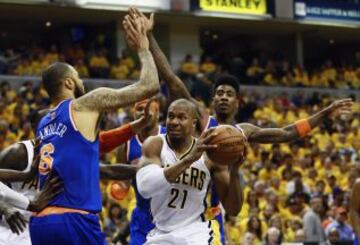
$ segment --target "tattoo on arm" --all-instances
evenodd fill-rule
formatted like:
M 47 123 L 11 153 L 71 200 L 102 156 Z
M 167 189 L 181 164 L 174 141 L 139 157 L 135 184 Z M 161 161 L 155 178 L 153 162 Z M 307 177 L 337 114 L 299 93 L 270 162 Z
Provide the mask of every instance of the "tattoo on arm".
M 139 82 L 120 89 L 104 88 L 104 87 L 96 89 L 77 99 L 74 104 L 74 109 L 79 110 L 104 111 L 132 104 L 138 101 L 154 95 L 158 92 L 159 88 L 158 78 L 158 74 L 156 68 L 155 63 L 151 54 L 149 50 L 144 50 L 139 52 L 139 57 L 142 64 L 142 68 Z

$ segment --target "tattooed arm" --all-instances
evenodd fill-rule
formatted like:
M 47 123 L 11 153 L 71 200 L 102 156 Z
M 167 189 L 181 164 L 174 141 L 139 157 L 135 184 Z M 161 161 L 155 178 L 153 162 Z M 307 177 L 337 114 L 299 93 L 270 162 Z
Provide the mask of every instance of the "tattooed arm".
M 158 76 L 155 63 L 149 49 L 149 42 L 140 19 L 138 20 L 132 24 L 127 31 L 128 39 L 130 39 L 137 51 L 142 65 L 142 68 L 139 82 L 121 89 L 103 88 L 99 88 L 73 101 L 72 106 L 72 115 L 74 120 L 75 126 L 85 138 L 91 141 L 95 140 L 97 136 L 97 126 L 101 112 L 112 109 L 114 109 L 134 103 L 138 101 L 155 95 L 159 90 Z
M 143 49 L 138 52 L 139 57 L 142 64 L 142 68 L 140 77 L 140 81 L 132 85 L 119 89 L 105 88 L 105 87 L 96 89 L 77 99 L 74 102 L 73 108 L 78 111 L 85 110 L 102 112 L 102 111 L 114 109 L 131 104 L 154 95 L 159 91 L 159 87 L 158 78 L 156 67 L 152 56 L 149 50 Z
M 291 141 L 299 138 L 300 136 L 296 127 L 296 124 L 291 124 L 282 128 L 261 128 L 251 124 L 245 123 L 241 123 L 237 125 L 237 126 L 243 129 L 245 134 L 247 137 L 249 142 L 266 143 L 282 143 Z M 327 107 L 315 114 L 308 118 L 307 120 L 312 129 L 317 126 L 330 116 L 341 114 L 349 114 L 351 111 L 351 107 L 353 103 L 351 99 L 344 99 L 342 100 L 337 100 Z

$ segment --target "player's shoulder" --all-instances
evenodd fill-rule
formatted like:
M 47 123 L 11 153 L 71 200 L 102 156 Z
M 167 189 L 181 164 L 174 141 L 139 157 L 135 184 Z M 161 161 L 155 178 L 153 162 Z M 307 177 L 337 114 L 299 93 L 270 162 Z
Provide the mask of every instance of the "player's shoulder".
M 143 146 L 142 145 L 143 150 L 147 150 L 158 151 L 162 148 L 163 142 L 163 136 L 161 135 L 158 135 L 154 136 L 150 136 L 144 141 Z

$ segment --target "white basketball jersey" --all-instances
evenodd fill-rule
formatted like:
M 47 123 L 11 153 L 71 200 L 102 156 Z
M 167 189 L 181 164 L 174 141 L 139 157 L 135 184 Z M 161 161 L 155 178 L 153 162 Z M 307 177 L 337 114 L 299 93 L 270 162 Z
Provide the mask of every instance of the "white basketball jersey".
M 19 235 L 12 233 L 6 222 L 3 217 L 0 221 L 0 245 L 4 244 L 9 245 L 13 245 L 11 244 L 17 245 L 21 244 L 24 245 L 31 244 L 30 235 L 29 236 L 28 224 L 26 227 L 24 232 Z M 11 182 L 11 188 L 15 191 L 24 195 L 32 200 L 37 192 L 37 186 L 30 186 L 30 184 L 26 184 L 26 185 L 22 182 Z M 29 171 L 34 157 L 34 145 L 30 139 L 26 141 L 18 142 L 26 147 L 28 159 L 27 160 L 27 168 L 23 171 Z M 31 212 L 26 211 L 22 210 L 17 210 L 22 214 L 28 221 L 31 215 Z
M 168 232 L 186 226 L 195 222 L 201 221 L 201 216 L 205 210 L 205 200 L 209 183 L 210 183 L 211 177 L 209 170 L 205 164 L 204 158 L 202 157 L 195 162 L 177 179 L 176 183 L 169 183 L 165 191 L 152 197 L 151 202 L 151 210 L 153 217 L 153 221 L 157 228 L 157 229 Z M 174 151 L 170 147 L 166 139 L 166 135 L 160 135 L 163 141 L 163 144 L 161 152 L 161 161 L 164 165 L 164 167 L 169 166 L 179 161 Z M 195 139 L 194 139 L 192 147 L 195 143 Z

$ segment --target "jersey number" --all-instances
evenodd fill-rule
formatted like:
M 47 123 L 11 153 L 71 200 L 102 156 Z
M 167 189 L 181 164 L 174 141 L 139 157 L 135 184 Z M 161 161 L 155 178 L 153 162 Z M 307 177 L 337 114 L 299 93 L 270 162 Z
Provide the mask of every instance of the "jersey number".
M 53 156 L 52 158 L 51 154 L 54 153 L 55 149 L 52 143 L 48 143 L 48 144 L 42 146 L 40 150 L 40 155 L 39 172 L 40 174 L 45 175 L 49 173 L 52 168 L 53 160 Z
M 176 208 L 176 205 L 174 204 L 176 200 L 177 200 L 179 196 L 180 190 L 175 188 L 172 188 L 171 190 L 171 194 L 172 198 L 168 204 L 168 207 L 171 208 Z M 183 196 L 180 208 L 182 209 L 184 208 L 187 196 L 187 190 L 183 190 Z

